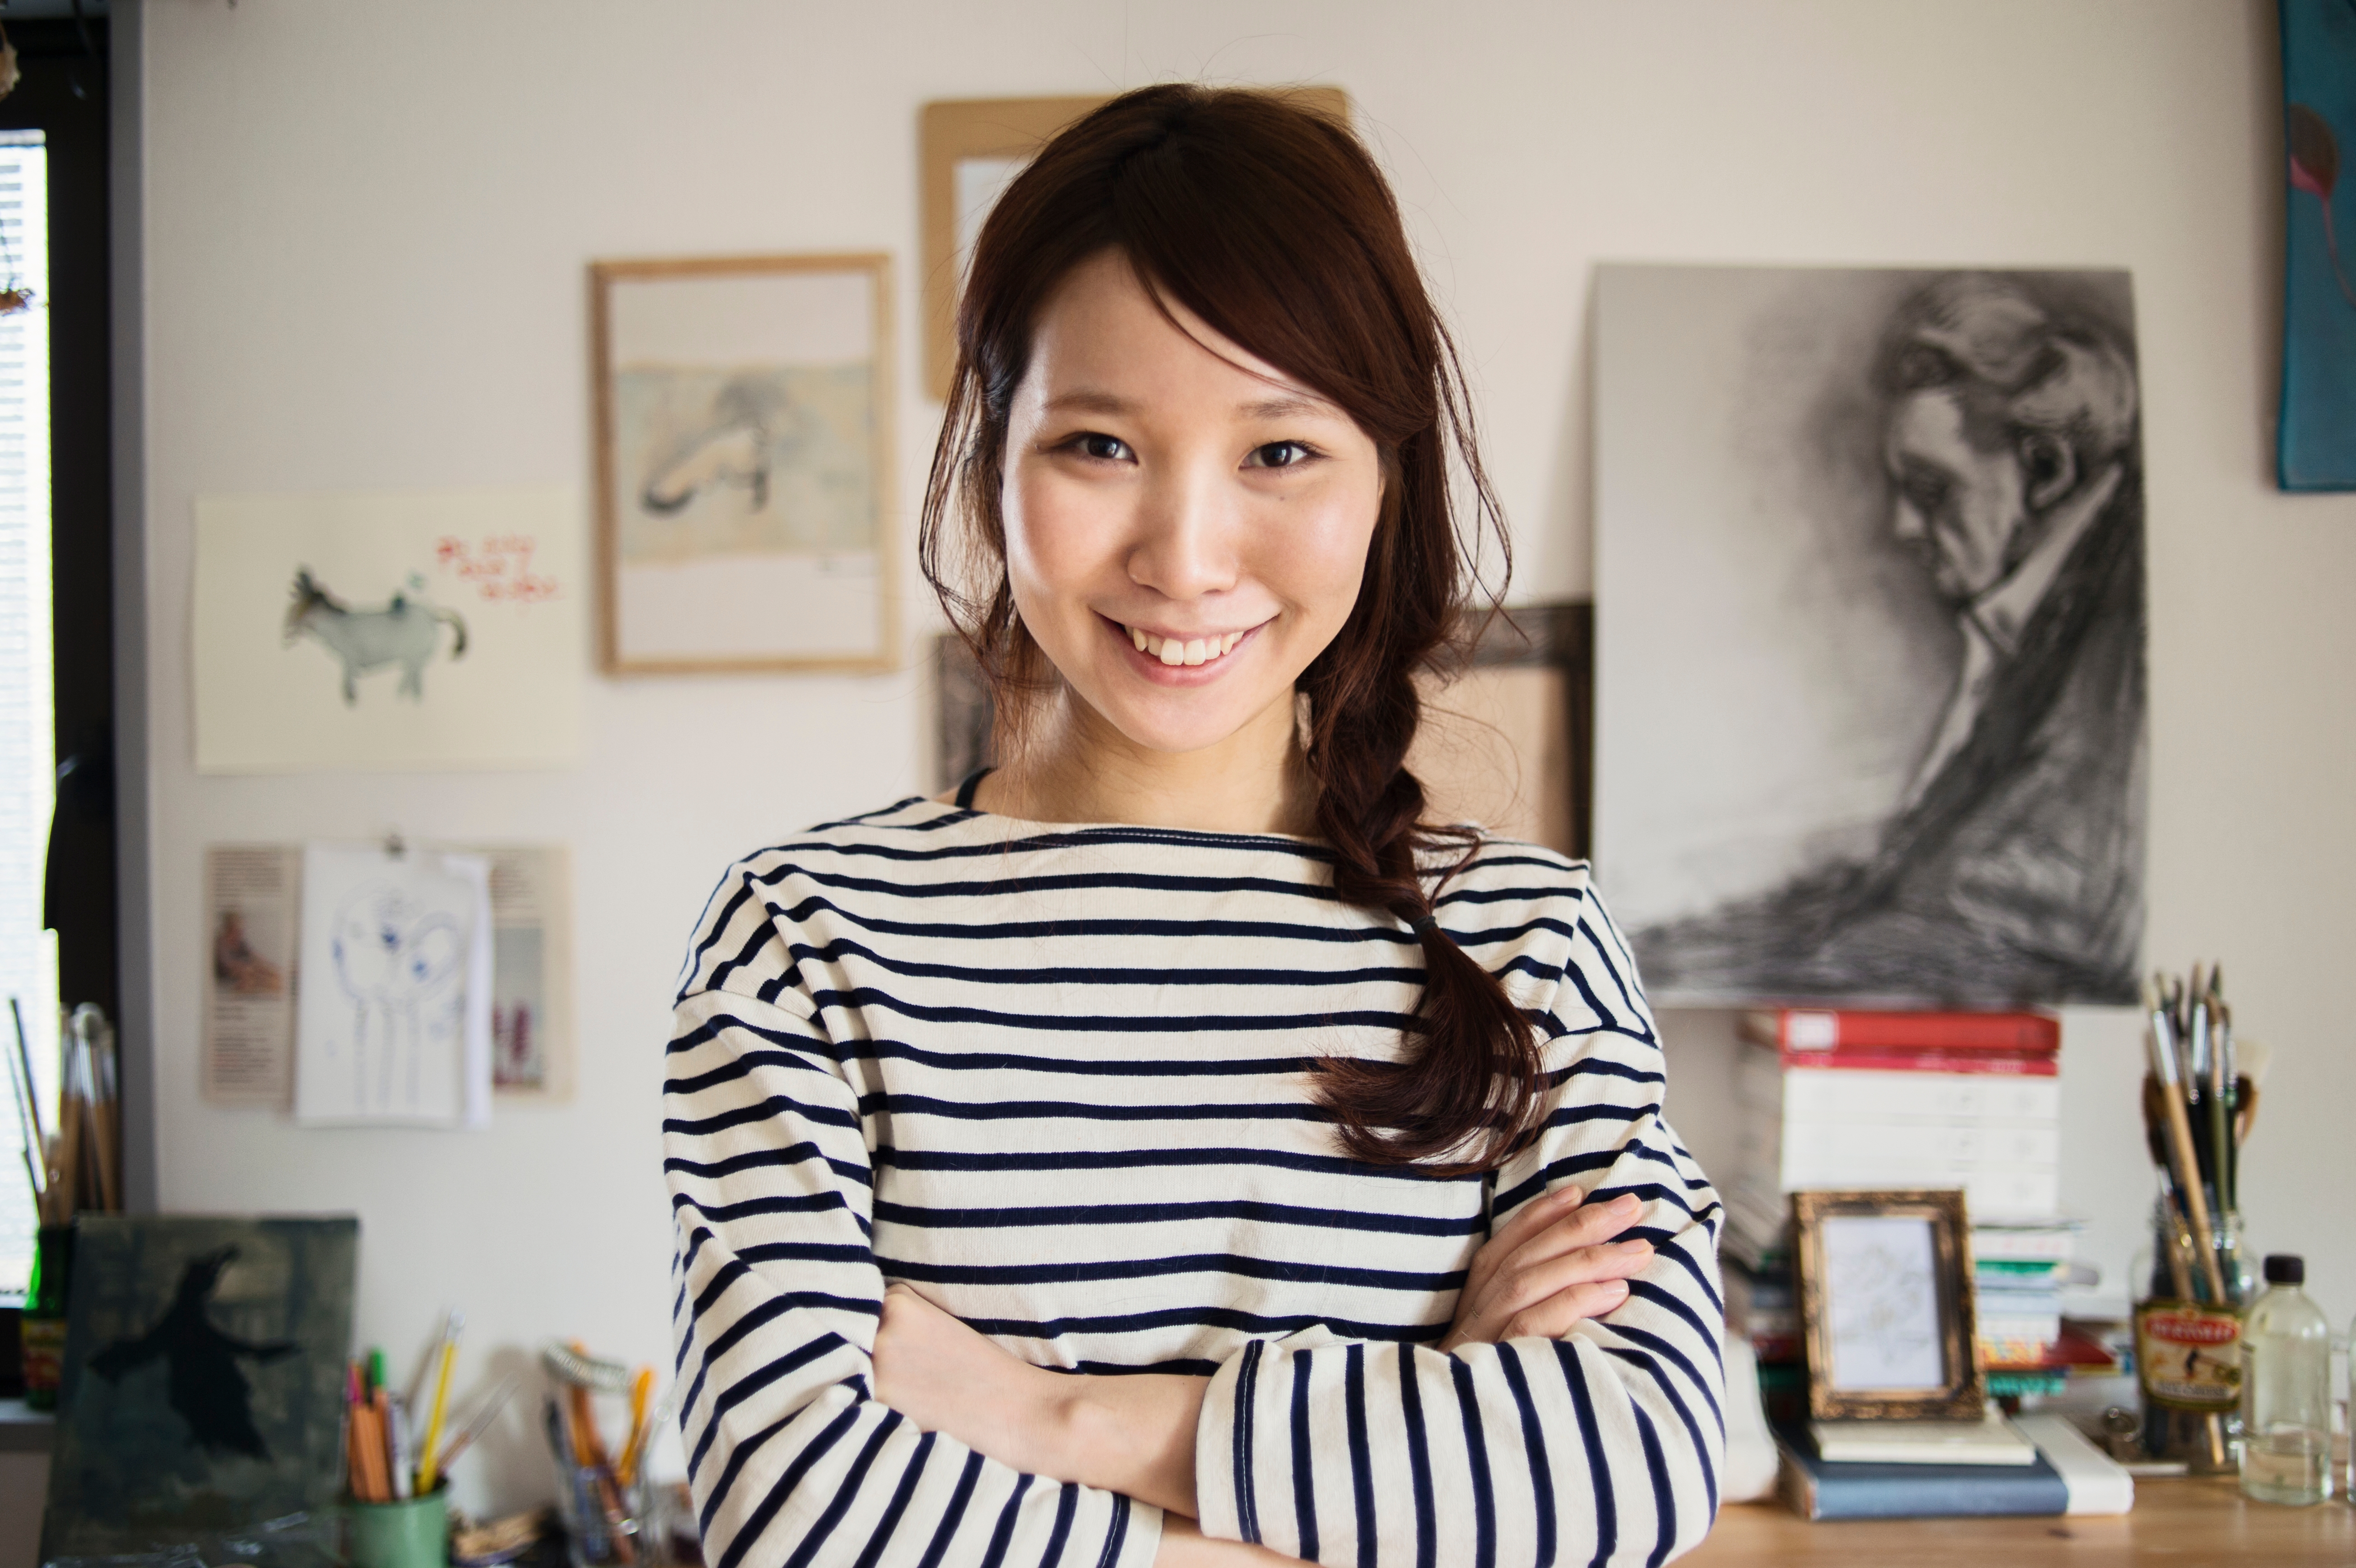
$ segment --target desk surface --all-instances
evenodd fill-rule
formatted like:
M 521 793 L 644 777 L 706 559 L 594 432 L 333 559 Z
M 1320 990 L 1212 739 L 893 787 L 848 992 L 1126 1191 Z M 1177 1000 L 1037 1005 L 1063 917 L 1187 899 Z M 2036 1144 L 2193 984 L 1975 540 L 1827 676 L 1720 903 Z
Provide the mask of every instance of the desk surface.
M 2137 1481 L 2136 1509 L 2126 1516 L 1808 1523 L 1773 1503 L 1729 1506 L 1707 1541 L 1681 1562 L 1700 1568 L 1854 1568 L 1901 1563 L 1907 1568 L 2036 1568 L 2148 1563 L 2187 1568 L 2213 1563 L 2356 1564 L 2356 1509 L 2339 1498 L 2306 1509 L 2277 1507 L 2248 1502 L 2230 1479 L 2151 1479 Z

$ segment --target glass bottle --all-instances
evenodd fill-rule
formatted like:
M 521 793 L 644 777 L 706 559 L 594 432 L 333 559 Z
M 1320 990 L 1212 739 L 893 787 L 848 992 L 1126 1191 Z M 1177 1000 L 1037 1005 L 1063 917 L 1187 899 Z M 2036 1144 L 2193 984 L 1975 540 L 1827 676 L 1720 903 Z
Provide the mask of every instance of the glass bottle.
M 33 1410 L 56 1409 L 63 1363 L 73 1229 L 70 1223 L 38 1226 L 33 1268 L 19 1324 L 25 1403 Z
M 2244 1331 L 2244 1436 L 2241 1459 L 2241 1490 L 2257 1501 L 2310 1505 L 2329 1496 L 2331 1416 L 2329 1376 L 2329 1328 L 2321 1310 L 2303 1293 L 2304 1262 L 2298 1255 L 2271 1254 L 2265 1259 L 2264 1273 L 2268 1288 L 2249 1309 Z

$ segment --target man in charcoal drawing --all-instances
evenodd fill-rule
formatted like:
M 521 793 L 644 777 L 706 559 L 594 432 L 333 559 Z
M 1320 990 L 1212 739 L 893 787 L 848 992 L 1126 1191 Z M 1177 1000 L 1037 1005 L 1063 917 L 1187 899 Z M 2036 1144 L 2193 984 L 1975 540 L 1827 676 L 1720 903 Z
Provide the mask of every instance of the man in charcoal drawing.
M 1886 996 L 1972 1004 L 2044 1000 L 2132 1001 L 2141 923 L 2145 685 L 2141 481 L 2135 371 L 2129 347 L 2114 328 L 2021 281 L 1985 273 L 1944 275 L 1901 305 L 1884 333 L 1874 374 L 1893 532 L 1915 549 L 1955 620 L 1962 653 L 1956 682 L 1908 787 L 1869 857 L 1803 875 L 1776 891 L 1657 928 L 1639 940 L 1654 987 L 1801 996 Z

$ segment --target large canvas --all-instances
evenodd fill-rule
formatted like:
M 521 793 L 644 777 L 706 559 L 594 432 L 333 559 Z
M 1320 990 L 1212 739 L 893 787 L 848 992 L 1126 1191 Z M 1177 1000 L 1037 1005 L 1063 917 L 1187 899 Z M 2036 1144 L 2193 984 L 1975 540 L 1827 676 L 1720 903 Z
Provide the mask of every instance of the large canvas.
M 2356 198 L 2343 198 L 2342 155 L 2356 143 L 2356 10 L 2344 0 L 2280 0 L 2286 166 L 2283 380 L 2277 432 L 2278 481 L 2285 489 L 2319 490 L 2356 489 L 2356 255 L 2344 252 L 2339 236 L 2356 224 Z
M 76 1235 L 60 1414 L 50 1465 L 43 1561 L 153 1551 L 331 1507 L 338 1492 L 343 1376 L 350 1342 L 359 1225 L 352 1218 L 264 1219 L 82 1215 Z
M 2126 274 L 1614 266 L 1598 280 L 1596 862 L 1656 1001 L 1696 1004 L 1809 998 L 1977 1004 L 2132 1001 L 2142 922 L 2145 819 L 2144 509 L 2131 292 Z

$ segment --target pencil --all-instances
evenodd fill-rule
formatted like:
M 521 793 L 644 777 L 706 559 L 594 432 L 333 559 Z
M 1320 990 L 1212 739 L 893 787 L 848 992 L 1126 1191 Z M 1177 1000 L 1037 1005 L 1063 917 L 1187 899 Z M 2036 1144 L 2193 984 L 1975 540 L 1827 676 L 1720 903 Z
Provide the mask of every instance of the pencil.
M 432 1405 L 423 1437 L 418 1470 L 418 1488 L 421 1494 L 433 1491 L 438 1470 L 438 1448 L 446 1412 L 458 1340 L 464 1326 L 464 1315 L 454 1309 L 448 1317 L 439 1359 L 440 1363 Z

